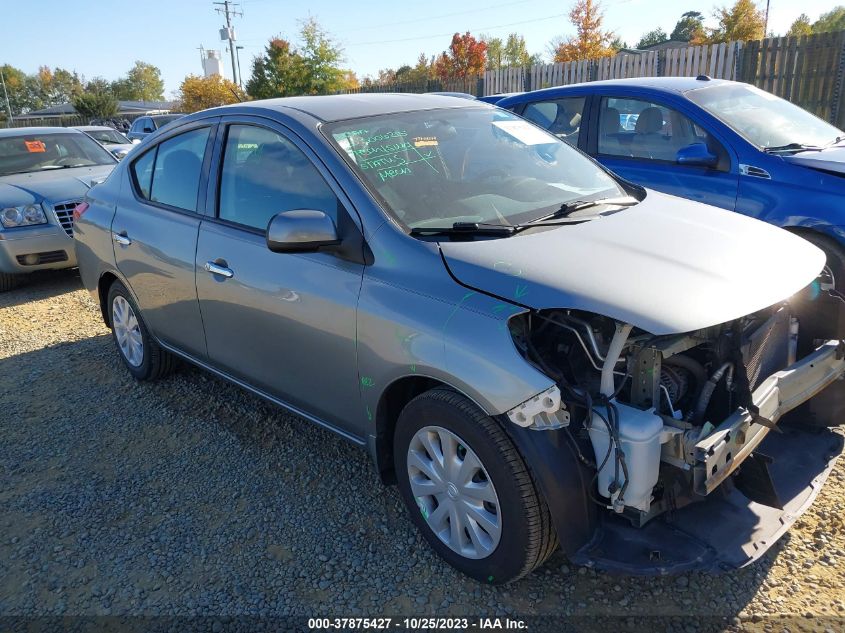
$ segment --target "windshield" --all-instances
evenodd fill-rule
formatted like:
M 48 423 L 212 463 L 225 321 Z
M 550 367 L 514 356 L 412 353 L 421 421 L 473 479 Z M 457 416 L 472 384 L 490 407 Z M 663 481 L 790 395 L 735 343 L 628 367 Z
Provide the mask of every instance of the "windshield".
M 81 133 L 60 133 L 24 135 L 0 138 L 0 176 L 16 173 L 34 172 L 65 168 L 101 165 L 113 165 L 116 161 L 111 154 L 92 139 Z
M 101 130 L 88 130 L 87 133 L 97 141 L 103 144 L 129 144 L 130 142 L 127 138 L 115 130 L 111 129 L 105 129 Z
M 836 140 L 843 132 L 796 105 L 755 87 L 743 84 L 725 84 L 689 91 L 685 96 L 722 121 L 753 144 L 761 148 L 780 147 L 793 144 L 822 147 Z
M 568 202 L 624 195 L 623 191 L 612 178 L 579 152 L 545 131 L 504 110 L 485 107 L 447 109 L 396 113 L 336 123 L 326 127 L 326 133 L 388 212 L 409 228 L 449 226 L 461 222 L 509 225 L 538 218 Z

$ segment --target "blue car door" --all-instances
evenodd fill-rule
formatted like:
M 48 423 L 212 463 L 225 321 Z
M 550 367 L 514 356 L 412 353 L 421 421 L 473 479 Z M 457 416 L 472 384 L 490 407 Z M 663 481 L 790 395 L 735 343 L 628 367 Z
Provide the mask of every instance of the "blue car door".
M 594 112 L 590 119 L 591 127 L 586 150 L 607 167 L 625 179 L 655 190 L 735 211 L 738 186 L 738 170 L 731 150 L 704 127 L 685 114 L 653 97 L 645 98 L 607 95 L 594 97 L 592 101 Z

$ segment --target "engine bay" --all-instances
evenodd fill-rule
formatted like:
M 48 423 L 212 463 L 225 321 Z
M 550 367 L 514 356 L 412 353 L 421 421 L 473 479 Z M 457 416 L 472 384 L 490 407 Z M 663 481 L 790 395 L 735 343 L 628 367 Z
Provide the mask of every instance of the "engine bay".
M 754 395 L 778 389 L 763 383 L 799 361 L 799 319 L 790 303 L 784 302 L 732 321 L 685 334 L 655 336 L 606 317 L 570 310 L 546 310 L 521 313 L 510 320 L 510 332 L 520 355 L 554 380 L 556 387 L 531 406 L 522 407 L 514 422 L 533 429 L 564 428 L 580 459 L 594 474 L 589 493 L 597 504 L 625 517 L 637 527 L 666 512 L 704 499 L 707 494 L 733 486 L 738 465 L 751 457 L 754 446 L 776 424 L 781 412 L 767 403 L 779 403 L 778 395 L 765 401 L 775 420 L 768 419 L 755 403 Z

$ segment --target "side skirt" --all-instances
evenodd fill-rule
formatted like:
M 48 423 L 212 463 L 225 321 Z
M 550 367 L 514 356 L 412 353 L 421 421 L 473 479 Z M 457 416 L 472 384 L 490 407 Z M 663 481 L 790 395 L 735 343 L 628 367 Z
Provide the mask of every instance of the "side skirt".
M 162 342 L 157 340 L 158 344 L 169 352 L 209 372 L 286 410 L 315 424 L 331 431 L 360 447 L 364 447 L 366 443 L 365 439 L 355 436 L 324 420 L 306 412 L 299 408 L 254 387 L 198 359 Z

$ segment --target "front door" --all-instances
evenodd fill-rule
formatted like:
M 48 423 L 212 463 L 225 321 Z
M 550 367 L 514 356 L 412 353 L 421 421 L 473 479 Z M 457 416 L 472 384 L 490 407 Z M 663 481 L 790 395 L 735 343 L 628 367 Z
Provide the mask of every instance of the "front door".
M 123 195 L 113 219 L 112 230 L 117 267 L 128 283 L 137 300 L 147 325 L 159 340 L 200 358 L 205 357 L 205 342 L 195 288 L 195 252 L 201 216 L 197 212 L 199 194 L 204 192 L 204 163 L 208 163 L 215 127 L 212 123 L 198 123 L 161 141 L 133 160 L 128 171 L 129 182 L 124 185 L 132 188 L 134 195 Z
M 225 126 L 215 217 L 204 220 L 200 229 L 196 256 L 198 293 L 210 361 L 218 369 L 335 426 L 349 430 L 350 411 L 358 411 L 359 396 L 356 353 L 356 308 L 364 267 L 327 253 L 272 253 L 265 244 L 266 227 L 273 216 L 282 211 L 305 208 L 325 211 L 338 225 L 346 211 L 303 147 L 279 129 L 234 121 Z
M 590 150 L 602 164 L 629 181 L 655 190 L 731 210 L 735 209 L 738 185 L 738 175 L 728 151 L 715 137 L 685 115 L 663 104 L 634 98 L 603 97 L 595 101 L 599 108 L 598 117 L 593 118 L 598 127 L 590 144 Z M 676 159 L 679 149 L 696 143 L 704 143 L 719 162 L 711 167 L 678 164 Z

